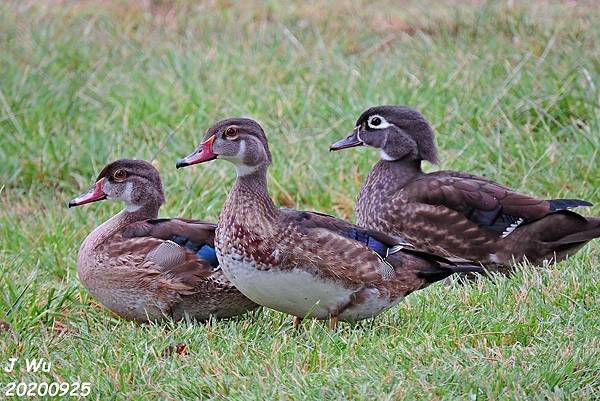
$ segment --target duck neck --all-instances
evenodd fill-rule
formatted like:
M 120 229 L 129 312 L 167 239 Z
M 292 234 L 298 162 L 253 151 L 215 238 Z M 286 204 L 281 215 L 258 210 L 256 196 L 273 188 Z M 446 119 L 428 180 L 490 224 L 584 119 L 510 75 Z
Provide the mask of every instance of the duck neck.
M 385 181 L 384 189 L 392 193 L 396 192 L 413 179 L 424 174 L 421 167 L 421 160 L 417 160 L 406 158 L 390 161 L 382 159 L 375 165 L 367 180 L 371 179 L 374 180 L 381 178 Z
M 249 226 L 260 225 L 261 221 L 273 219 L 277 210 L 272 200 L 269 195 L 267 187 L 267 166 L 262 166 L 247 174 L 238 176 L 224 207 L 224 211 L 228 214 L 244 224 Z
M 93 250 L 99 245 L 131 223 L 147 219 L 152 219 L 157 218 L 160 205 L 146 205 L 135 207 L 128 205 L 127 207 L 106 221 L 91 232 L 82 243 L 81 250 L 85 249 L 89 251 Z
M 386 205 L 390 198 L 392 198 L 411 180 L 416 178 L 424 174 L 421 168 L 421 161 L 400 159 L 392 161 L 384 160 L 380 160 L 370 172 L 362 186 L 358 196 L 355 209 L 356 219 L 357 223 L 366 227 L 380 229 L 385 229 L 381 226 L 380 211 L 382 205 Z

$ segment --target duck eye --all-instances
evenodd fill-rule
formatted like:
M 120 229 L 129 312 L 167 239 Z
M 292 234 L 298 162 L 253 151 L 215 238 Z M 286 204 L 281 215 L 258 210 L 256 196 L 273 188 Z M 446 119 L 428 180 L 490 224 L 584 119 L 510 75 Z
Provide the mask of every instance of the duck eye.
M 375 127 L 379 126 L 382 122 L 382 121 L 380 117 L 374 117 L 370 120 L 369 124 L 370 126 Z
M 127 176 L 127 172 L 123 169 L 120 169 L 116 171 L 115 172 L 113 175 L 114 180 L 120 182 L 125 180 Z
M 225 134 L 226 137 L 231 139 L 232 138 L 236 137 L 238 133 L 237 128 L 231 126 L 226 129 L 224 134 Z

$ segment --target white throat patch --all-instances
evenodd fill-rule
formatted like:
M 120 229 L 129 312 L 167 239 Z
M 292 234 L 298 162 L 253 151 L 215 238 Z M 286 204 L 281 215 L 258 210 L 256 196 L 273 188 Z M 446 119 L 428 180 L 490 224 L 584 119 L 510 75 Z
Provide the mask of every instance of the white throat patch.
M 235 165 L 236 173 L 238 177 L 240 177 L 248 175 L 253 173 L 257 171 L 258 166 L 249 166 L 241 164 L 242 165 Z
M 383 149 L 380 149 L 380 156 L 382 160 L 389 161 L 395 161 L 398 159 L 395 159 L 387 154 Z
M 241 140 L 239 150 L 237 154 L 233 157 L 229 157 L 226 159 L 233 162 L 235 166 L 237 176 L 240 177 L 248 175 L 253 173 L 257 171 L 259 167 L 258 165 L 254 166 L 250 166 L 243 163 L 243 155 L 245 154 L 247 146 L 246 140 Z M 252 137 L 251 139 L 259 141 L 253 137 Z
M 134 212 L 138 210 L 142 207 L 141 205 L 129 204 L 125 207 L 125 211 L 129 213 L 130 213 Z
M 238 163 L 235 164 L 236 172 L 237 176 L 240 177 L 248 175 L 253 173 L 257 170 L 257 166 L 250 166 L 243 164 L 243 156 L 246 150 L 247 145 L 245 140 L 241 140 L 239 150 L 237 154 L 231 159 Z
M 133 188 L 133 184 L 132 182 L 128 182 L 125 187 L 125 191 L 122 193 L 121 198 L 123 200 L 127 203 L 127 206 L 125 207 L 125 211 L 130 212 L 128 213 L 134 212 L 140 209 L 142 205 L 138 205 L 131 203 L 132 194 Z

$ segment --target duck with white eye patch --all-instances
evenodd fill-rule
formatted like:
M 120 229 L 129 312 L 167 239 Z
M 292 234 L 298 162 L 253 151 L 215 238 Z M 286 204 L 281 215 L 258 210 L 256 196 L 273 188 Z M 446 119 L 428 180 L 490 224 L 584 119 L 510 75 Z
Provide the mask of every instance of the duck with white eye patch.
M 215 225 L 205 221 L 177 218 L 169 219 L 157 219 L 159 208 L 165 202 L 159 172 L 150 163 L 140 160 L 129 160 L 123 159 L 108 164 L 98 176 L 91 190 L 69 202 L 69 208 L 106 199 L 124 201 L 125 209 L 91 232 L 82 243 L 78 256 L 77 267 L 78 278 L 94 297 L 106 307 L 121 317 L 141 322 L 158 321 L 168 318 L 178 320 L 186 318 L 203 321 L 211 317 L 224 318 L 236 316 L 257 308 L 256 304 L 239 292 L 223 275 L 218 262 L 214 245 Z
M 295 316 L 296 326 L 302 318 L 330 319 L 331 328 L 336 326 L 338 320 L 355 321 L 375 316 L 395 305 L 412 292 L 423 288 L 456 272 L 482 272 L 481 267 L 472 265 L 458 266 L 444 258 L 416 249 L 401 239 L 363 228 L 325 214 L 276 207 L 267 192 L 267 169 L 271 162 L 271 153 L 262 127 L 254 120 L 243 118 L 232 118 L 218 122 L 208 129 L 202 142 L 194 152 L 177 162 L 178 168 L 217 159 L 227 160 L 236 166 L 237 179 L 227 198 L 219 217 L 215 240 L 217 256 L 225 274 L 241 292 L 256 303 Z
M 362 226 L 405 237 L 416 246 L 447 257 L 460 258 L 485 265 L 489 269 L 509 273 L 514 264 L 525 260 L 540 266 L 545 261 L 559 261 L 573 254 L 589 241 L 600 236 L 600 218 L 582 216 L 568 209 L 592 205 L 587 201 L 576 199 L 541 199 L 520 193 L 486 178 L 466 173 L 445 170 L 426 174 L 421 168 L 423 160 L 436 165 L 438 159 L 433 130 L 425 118 L 416 110 L 403 106 L 377 106 L 364 111 L 359 117 L 351 134 L 330 146 L 330 150 L 338 150 L 365 145 L 379 150 L 380 158 L 367 177 L 359 193 L 355 209 L 357 223 Z

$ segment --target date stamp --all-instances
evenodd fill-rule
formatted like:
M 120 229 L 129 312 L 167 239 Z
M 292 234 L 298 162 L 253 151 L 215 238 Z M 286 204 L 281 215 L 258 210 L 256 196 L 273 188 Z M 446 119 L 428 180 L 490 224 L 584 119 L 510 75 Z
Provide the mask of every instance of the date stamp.
M 49 396 L 52 397 L 75 397 L 82 398 L 88 396 L 91 392 L 91 382 L 86 382 L 76 381 L 70 382 L 66 381 L 60 382 L 56 381 L 50 382 L 41 380 L 28 382 L 15 380 L 7 383 L 0 383 L 0 394 L 6 398 L 13 397 L 29 397 L 33 398 Z M 17 358 L 9 358 L 3 369 L 7 373 L 14 373 L 18 371 L 20 366 L 30 373 L 49 373 L 52 369 L 52 362 L 43 359 L 27 358 L 21 361 Z

